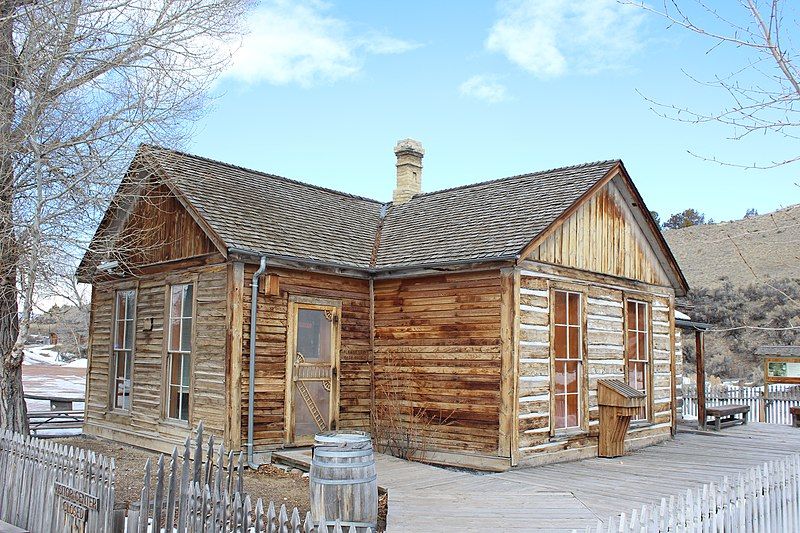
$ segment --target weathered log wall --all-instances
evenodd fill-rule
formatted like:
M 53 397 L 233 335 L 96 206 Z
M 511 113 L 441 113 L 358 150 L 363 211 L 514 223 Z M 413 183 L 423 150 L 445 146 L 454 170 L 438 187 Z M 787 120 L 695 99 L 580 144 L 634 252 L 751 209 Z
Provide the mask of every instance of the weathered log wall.
M 340 404 L 338 420 L 339 427 L 368 431 L 370 426 L 371 373 L 369 281 L 365 279 L 335 276 L 301 271 L 269 268 L 268 272 L 278 276 L 279 295 L 267 295 L 263 290 L 259 291 L 257 324 L 254 426 L 254 445 L 257 452 L 283 446 L 285 435 L 284 418 L 286 414 L 284 408 L 286 385 L 287 329 L 288 300 L 290 295 L 323 298 L 341 302 L 341 331 L 339 377 Z M 253 274 L 258 266 L 246 265 L 244 275 L 243 302 L 242 311 L 243 319 L 241 377 L 241 441 L 246 442 L 248 398 L 251 292 Z
M 501 283 L 499 270 L 375 281 L 375 387 L 378 434 L 386 434 L 388 424 L 407 432 L 411 439 L 422 439 L 418 445 L 426 449 L 427 459 L 436 459 L 432 452 L 441 451 L 462 454 L 497 455 L 500 409 L 501 339 Z M 458 457 L 440 457 L 446 462 L 459 462 Z
M 92 304 L 92 324 L 89 354 L 85 432 L 153 449 L 167 451 L 184 440 L 191 428 L 202 420 L 208 432 L 221 436 L 225 435 L 226 419 L 225 415 L 226 391 L 225 375 L 226 355 L 225 340 L 228 326 L 226 292 L 227 288 L 227 265 L 222 263 L 140 276 L 136 280 L 101 283 L 94 286 Z M 192 374 L 190 398 L 190 420 L 186 422 L 165 419 L 163 411 L 166 382 L 166 348 L 164 324 L 167 311 L 166 302 L 168 286 L 173 283 L 194 282 L 195 289 L 194 333 L 192 343 Z M 132 373 L 131 408 L 128 412 L 109 409 L 109 367 L 112 340 L 111 336 L 115 289 L 136 289 L 136 333 Z
M 656 287 L 646 289 L 640 284 L 620 282 L 616 285 L 601 281 L 590 273 L 570 271 L 532 262 L 523 262 L 520 278 L 520 334 L 518 390 L 518 439 L 520 456 L 534 458 L 547 453 L 547 459 L 539 458 L 527 462 L 540 462 L 595 455 L 599 425 L 599 408 L 597 404 L 597 379 L 626 379 L 624 349 L 624 301 L 627 296 L 649 302 L 652 310 L 651 330 L 652 350 L 649 399 L 652 412 L 650 423 L 633 425 L 626 440 L 631 445 L 669 436 L 672 422 L 671 397 L 675 382 L 671 377 L 670 367 L 673 355 L 671 336 L 674 329 L 672 325 L 671 289 Z M 584 294 L 586 315 L 584 374 L 581 378 L 581 388 L 587 392 L 582 430 L 562 434 L 553 430 L 551 418 L 551 292 L 554 287 L 563 288 L 565 283 Z

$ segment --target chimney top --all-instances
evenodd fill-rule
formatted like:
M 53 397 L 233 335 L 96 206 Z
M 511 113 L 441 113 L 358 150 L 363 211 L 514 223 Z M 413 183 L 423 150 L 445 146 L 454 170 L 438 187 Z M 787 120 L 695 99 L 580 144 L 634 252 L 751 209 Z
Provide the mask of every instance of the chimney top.
M 413 152 L 419 155 L 420 158 L 425 155 L 425 151 L 420 141 L 409 138 L 397 141 L 394 150 L 395 154 L 399 154 L 402 152 Z
M 393 194 L 393 203 L 397 205 L 401 205 L 409 201 L 415 194 L 419 194 L 421 190 L 422 159 L 425 152 L 420 142 L 409 138 L 397 142 L 394 149 L 397 159 L 396 166 L 397 170 L 396 183 L 396 187 Z

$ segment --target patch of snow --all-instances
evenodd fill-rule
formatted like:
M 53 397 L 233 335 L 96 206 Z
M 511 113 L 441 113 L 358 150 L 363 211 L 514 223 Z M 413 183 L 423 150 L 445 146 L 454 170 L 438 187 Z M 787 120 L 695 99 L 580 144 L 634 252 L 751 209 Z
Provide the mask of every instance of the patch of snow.
M 87 368 L 88 360 L 87 358 L 79 358 L 65 364 L 64 366 L 71 368 Z
M 60 366 L 65 366 L 75 368 L 85 368 L 87 364 L 87 358 L 76 358 L 71 354 L 65 354 L 67 359 L 72 360 L 69 362 L 65 362 L 57 351 L 53 350 L 54 345 L 45 345 L 41 346 L 29 346 L 24 349 L 23 365 L 35 365 L 44 364 Z

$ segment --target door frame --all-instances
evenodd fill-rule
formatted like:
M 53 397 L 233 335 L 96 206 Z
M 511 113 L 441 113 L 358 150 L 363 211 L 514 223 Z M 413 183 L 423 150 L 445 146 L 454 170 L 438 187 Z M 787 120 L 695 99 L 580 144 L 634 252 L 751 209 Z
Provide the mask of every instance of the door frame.
M 332 343 L 331 366 L 332 373 L 329 412 L 330 428 L 335 430 L 338 426 L 338 422 L 340 406 L 340 355 L 341 333 L 341 301 L 323 298 L 295 295 L 291 295 L 288 300 L 287 311 L 287 318 L 285 391 L 284 412 L 284 446 L 301 446 L 313 443 L 313 437 L 302 439 L 294 439 L 294 392 L 293 381 L 294 361 L 297 331 L 297 315 L 299 309 L 329 310 L 333 313 L 332 326 L 333 330 L 331 338 Z

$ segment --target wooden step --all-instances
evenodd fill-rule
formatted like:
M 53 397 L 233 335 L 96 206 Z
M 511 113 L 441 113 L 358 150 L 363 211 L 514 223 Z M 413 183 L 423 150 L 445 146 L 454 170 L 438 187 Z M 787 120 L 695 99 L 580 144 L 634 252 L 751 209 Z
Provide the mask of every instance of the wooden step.
M 294 448 L 274 451 L 272 454 L 272 464 L 292 468 L 296 468 L 304 472 L 308 472 L 310 469 L 311 457 L 311 447 L 305 447 L 301 448 Z

